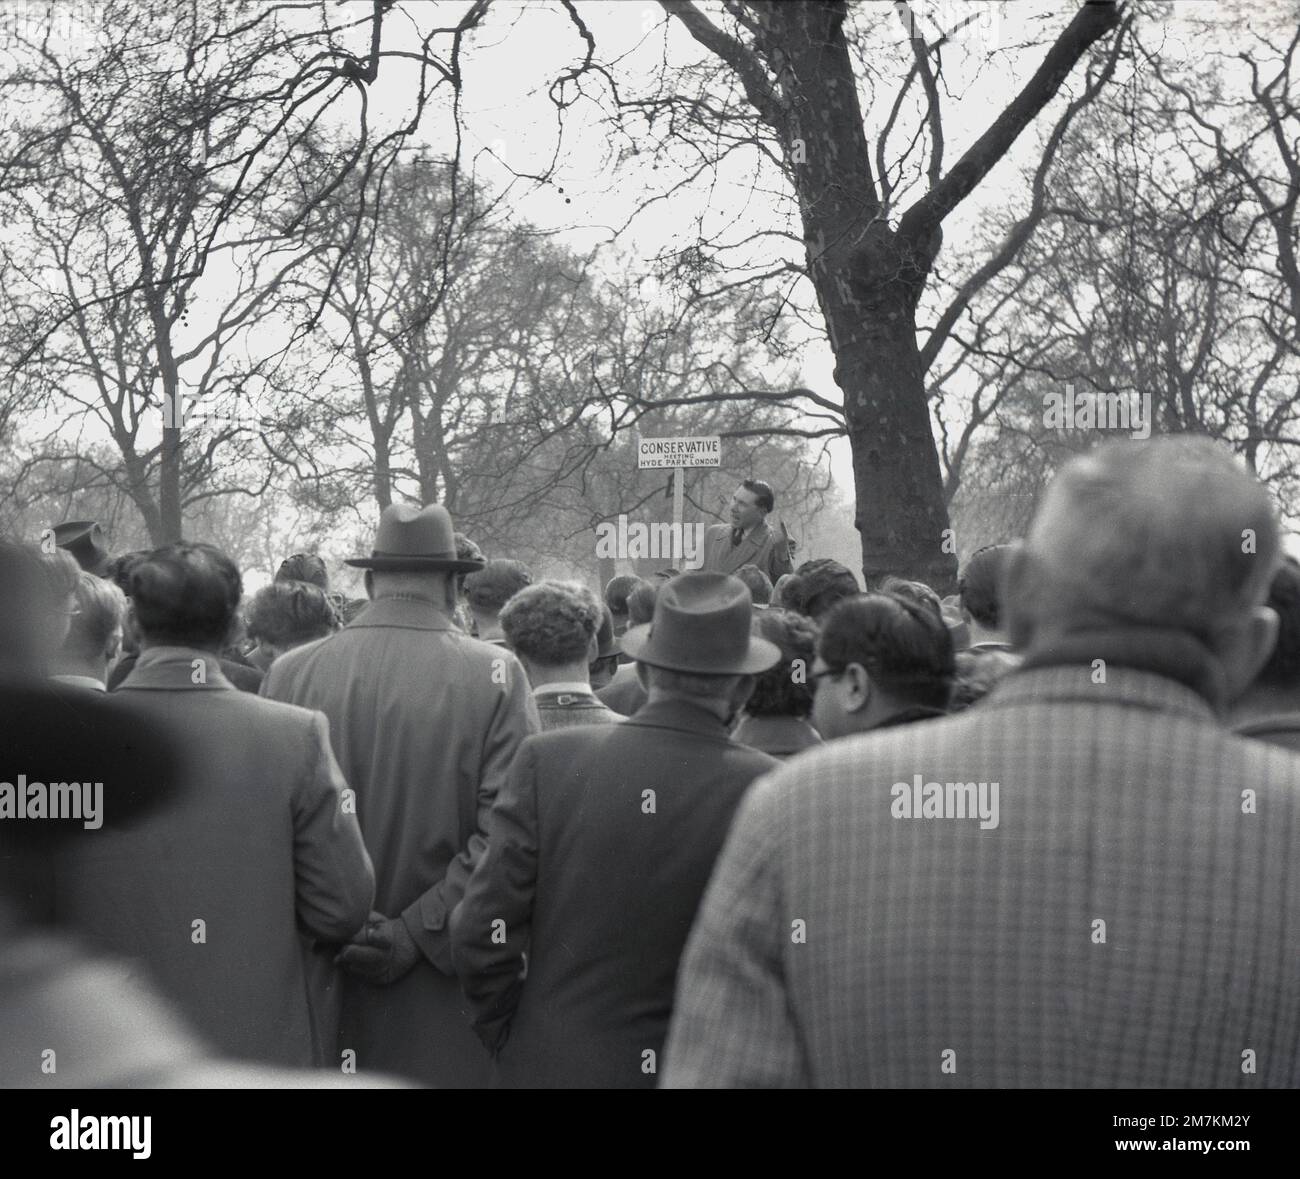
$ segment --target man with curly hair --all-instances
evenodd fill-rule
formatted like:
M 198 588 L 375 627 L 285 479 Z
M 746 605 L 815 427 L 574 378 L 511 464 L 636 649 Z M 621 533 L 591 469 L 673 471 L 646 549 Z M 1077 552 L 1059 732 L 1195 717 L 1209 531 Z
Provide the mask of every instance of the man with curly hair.
M 498 616 L 507 644 L 524 665 L 539 712 L 543 731 L 580 725 L 617 723 L 624 719 L 596 699 L 589 682 L 589 666 L 598 656 L 598 634 L 602 619 L 602 605 L 591 591 L 579 584 L 545 580 L 521 590 L 508 600 Z

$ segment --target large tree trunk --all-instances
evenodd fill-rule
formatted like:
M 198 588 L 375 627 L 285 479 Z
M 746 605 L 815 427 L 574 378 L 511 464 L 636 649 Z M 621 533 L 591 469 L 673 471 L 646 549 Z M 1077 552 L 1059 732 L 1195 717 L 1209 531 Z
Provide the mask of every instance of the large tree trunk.
M 169 544 L 182 540 L 183 526 L 180 473 L 182 450 L 181 429 L 164 427 L 160 460 L 159 511 L 160 543 Z
M 855 524 L 862 538 L 863 572 L 868 585 L 890 573 L 923 580 L 945 595 L 954 589 L 956 566 L 940 464 L 932 433 L 915 327 L 915 308 L 919 287 L 899 281 L 897 262 L 881 262 L 861 253 L 850 262 L 849 298 L 823 297 L 822 304 L 834 339 L 837 383 L 843 392 L 855 476 Z M 880 244 L 886 258 L 897 257 L 897 240 L 891 236 Z M 834 280 L 836 292 L 846 284 Z
M 942 219 L 972 191 L 1049 101 L 1091 45 L 1121 22 L 1116 3 L 1083 3 L 1032 76 L 953 167 L 944 169 L 938 105 L 929 107 L 932 137 L 927 193 L 890 226 L 889 186 L 876 187 L 853 65 L 842 26 L 848 9 L 845 0 L 824 0 L 728 6 L 732 15 L 749 30 L 755 48 L 718 27 L 689 0 L 660 0 L 702 44 L 733 70 L 750 104 L 780 140 L 786 170 L 799 200 L 810 275 L 826 320 L 852 448 L 856 487 L 856 522 L 863 544 L 863 571 L 869 582 L 888 572 L 920 578 L 946 593 L 953 587 L 956 564 L 915 333 L 916 305 L 939 246 Z M 928 46 L 916 59 L 929 102 L 938 103 Z
M 810 271 L 836 361 L 835 379 L 843 394 L 855 477 L 855 524 L 862 539 L 863 573 L 868 585 L 891 573 L 926 581 L 943 594 L 952 591 L 956 575 L 941 470 L 931 428 L 915 325 L 916 307 L 938 245 L 938 234 L 921 249 L 890 229 L 875 190 L 854 72 L 841 26 L 843 11 L 838 6 L 794 4 L 772 10 L 787 26 L 773 30 L 772 46 L 779 45 L 787 69 L 779 75 L 789 114 L 783 146 L 800 205 Z

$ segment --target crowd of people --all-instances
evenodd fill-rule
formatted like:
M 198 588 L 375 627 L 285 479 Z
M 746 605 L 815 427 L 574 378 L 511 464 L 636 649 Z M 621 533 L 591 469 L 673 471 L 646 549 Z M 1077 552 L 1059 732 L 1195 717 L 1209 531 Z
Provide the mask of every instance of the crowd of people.
M 45 546 L 0 545 L 3 763 L 0 767 L 0 1077 L 6 1085 L 411 1083 L 454 1087 L 954 1086 L 1294 1086 L 1300 1079 L 1300 873 L 1288 870 L 1300 824 L 1300 568 L 1282 555 L 1277 513 L 1265 488 L 1219 445 L 1183 436 L 1108 446 L 1070 461 L 1052 482 L 1024 539 L 971 552 L 951 596 L 895 575 L 863 588 L 852 571 L 823 557 L 786 570 L 781 538 L 762 521 L 765 485 L 745 483 L 736 501 L 760 514 L 709 540 L 723 557 L 761 551 L 765 566 L 613 577 L 600 595 L 578 582 L 538 579 L 519 560 L 485 557 L 439 505 L 385 508 L 364 570 L 364 601 L 335 593 L 320 557 L 296 553 L 246 602 L 237 564 L 212 545 L 184 542 L 111 558 L 96 524 L 60 525 Z M 55 788 L 92 779 L 103 789 L 101 814 L 57 812 Z

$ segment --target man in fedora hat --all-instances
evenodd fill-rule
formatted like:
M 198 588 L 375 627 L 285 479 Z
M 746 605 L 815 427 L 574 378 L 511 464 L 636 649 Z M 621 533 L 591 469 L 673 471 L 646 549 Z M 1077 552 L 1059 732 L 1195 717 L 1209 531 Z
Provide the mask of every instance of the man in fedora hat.
M 339 956 L 350 972 L 343 990 L 339 1051 L 354 1050 L 356 1067 L 390 1072 L 440 1086 L 468 1087 L 486 1083 L 490 1070 L 469 1028 L 469 1015 L 452 968 L 447 920 L 484 848 L 484 822 L 519 743 L 541 727 L 525 674 L 512 652 L 471 638 L 454 624 L 458 574 L 483 568 L 482 560 L 458 559 L 451 517 L 443 506 L 393 505 L 383 510 L 372 555 L 347 562 L 365 570 L 371 604 L 339 633 L 280 655 L 267 677 L 264 694 L 325 712 L 335 753 L 356 796 L 358 819 L 376 869 L 376 910 L 359 940 Z
M 733 813 L 750 782 L 780 763 L 729 740 L 728 724 L 752 691 L 755 676 L 779 660 L 779 648 L 751 634 L 751 597 L 743 583 L 723 573 L 687 572 L 662 586 L 651 623 L 628 630 L 622 642 L 636 660 L 650 699 L 635 716 L 620 724 L 556 730 L 524 741 L 490 818 L 488 848 L 452 918 L 453 953 L 481 1038 L 495 1058 L 499 1083 L 521 1087 L 654 1087 L 670 1014 L 678 959 Z
M 55 545 L 71 554 L 83 570 L 98 576 L 104 575 L 110 562 L 110 555 L 104 541 L 103 529 L 96 521 L 69 521 L 55 526 L 52 530 Z

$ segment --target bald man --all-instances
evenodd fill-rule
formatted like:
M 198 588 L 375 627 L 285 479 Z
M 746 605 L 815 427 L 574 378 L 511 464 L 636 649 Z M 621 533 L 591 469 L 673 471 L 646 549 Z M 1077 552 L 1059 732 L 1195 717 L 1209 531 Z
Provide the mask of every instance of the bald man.
M 828 743 L 755 782 L 737 815 L 685 953 L 663 1075 L 665 1086 L 1256 1088 L 1300 1085 L 1300 874 L 1292 864 L 1300 839 L 1300 756 L 1230 733 L 1221 720 L 1269 655 L 1277 623 L 1264 601 L 1278 558 L 1278 527 L 1268 493 L 1228 451 L 1207 440 L 1179 436 L 1104 448 L 1070 461 L 1051 484 L 1024 545 L 1009 556 L 1007 622 L 1026 660 L 971 712 Z

